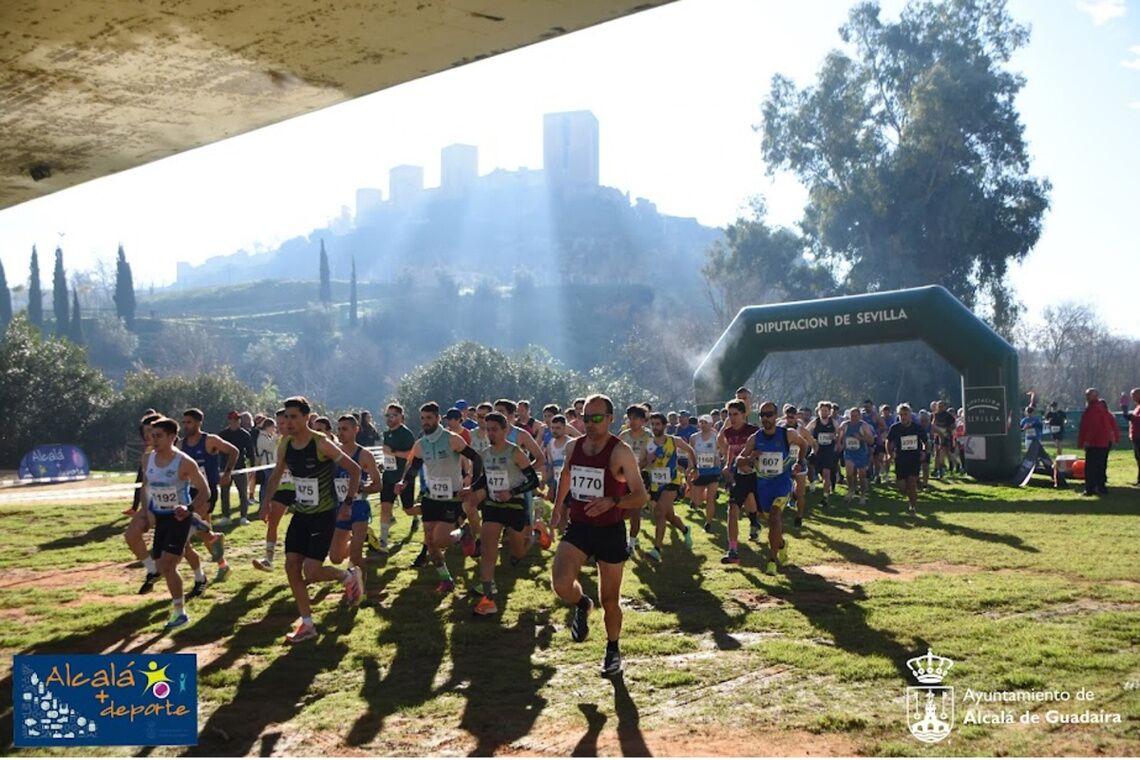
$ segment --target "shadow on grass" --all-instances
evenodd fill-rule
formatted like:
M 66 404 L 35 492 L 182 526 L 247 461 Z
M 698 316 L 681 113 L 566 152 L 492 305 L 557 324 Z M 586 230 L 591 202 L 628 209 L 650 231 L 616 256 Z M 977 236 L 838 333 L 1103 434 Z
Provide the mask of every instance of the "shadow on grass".
M 93 544 L 97 544 L 121 536 L 126 528 L 126 519 L 120 518 L 110 523 L 106 523 L 92 527 L 85 534 L 59 537 L 41 544 L 36 548 L 40 551 L 46 551 L 70 549 L 80 547 L 89 547 Z
M 617 729 L 619 745 L 624 757 L 652 757 L 640 728 L 640 713 L 625 684 L 623 675 L 620 674 L 612 680 L 614 688 L 615 710 L 618 722 Z

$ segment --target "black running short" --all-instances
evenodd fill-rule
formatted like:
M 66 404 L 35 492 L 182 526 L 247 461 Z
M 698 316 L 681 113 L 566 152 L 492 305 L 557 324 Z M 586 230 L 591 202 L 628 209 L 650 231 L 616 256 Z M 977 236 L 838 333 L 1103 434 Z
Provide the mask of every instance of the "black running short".
M 918 477 L 920 470 L 920 464 L 917 460 L 905 461 L 896 459 L 895 466 L 896 478 L 900 480 L 910 477 Z
M 158 560 L 164 552 L 180 556 L 184 551 L 192 526 L 189 516 L 183 520 L 178 520 L 172 515 L 155 515 L 155 522 L 151 555 L 152 559 Z
M 398 499 L 402 508 L 406 511 L 411 510 L 414 506 L 414 493 L 415 489 L 414 484 L 405 487 L 398 497 L 395 493 L 394 489 L 396 484 L 401 481 L 397 481 L 393 483 L 383 483 L 381 493 L 381 502 L 385 503 L 394 504 Z
M 494 502 L 484 502 L 480 509 L 483 523 L 497 523 L 518 532 L 523 532 L 528 524 L 524 502 L 520 501 L 516 502 L 506 502 L 501 504 Z M 516 506 L 505 506 L 512 503 Z
M 443 522 L 453 524 L 457 523 L 462 512 L 462 501 L 439 501 L 426 498 L 421 501 L 422 520 L 425 524 L 433 522 Z
M 294 512 L 288 525 L 285 541 L 285 554 L 300 554 L 306 558 L 324 562 L 326 558 L 334 536 L 337 508 L 315 513 Z
M 626 522 L 623 520 L 611 525 L 601 527 L 571 522 L 561 540 L 573 545 L 581 551 L 590 559 L 611 564 L 622 564 L 629 558 Z
M 650 490 L 651 500 L 657 500 L 664 492 L 672 492 L 679 495 L 681 492 L 681 485 L 677 484 L 666 484 Z
M 277 490 L 273 495 L 271 501 L 282 505 L 287 508 L 293 506 L 296 500 L 296 493 L 294 489 L 288 489 L 284 490 Z
M 743 508 L 748 495 L 756 493 L 756 477 L 755 473 L 744 474 L 742 473 L 736 473 L 734 477 L 734 483 L 729 492 L 729 502 Z
M 828 449 L 820 448 L 816 454 L 815 463 L 816 468 L 821 471 L 826 469 L 830 471 L 836 469 L 836 465 L 837 457 L 834 448 L 829 447 Z
M 707 475 L 700 475 L 691 485 L 699 487 L 710 485 L 718 482 L 721 476 L 718 472 L 717 474 Z

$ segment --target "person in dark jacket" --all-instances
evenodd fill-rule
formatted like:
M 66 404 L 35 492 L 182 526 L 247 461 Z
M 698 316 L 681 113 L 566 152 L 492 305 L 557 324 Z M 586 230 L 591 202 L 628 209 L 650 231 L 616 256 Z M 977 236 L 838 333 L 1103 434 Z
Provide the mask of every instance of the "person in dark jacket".
M 238 460 L 235 469 L 243 469 L 251 466 L 256 457 L 251 436 L 247 431 L 240 426 L 241 415 L 234 409 L 227 414 L 227 427 L 218 432 L 218 436 L 238 449 Z M 235 473 L 232 478 L 232 484 L 238 490 L 240 521 L 242 525 L 249 524 L 247 513 L 250 502 L 248 492 L 248 473 Z M 223 526 L 229 522 L 231 513 L 230 502 L 230 487 L 221 488 L 222 517 L 216 523 Z

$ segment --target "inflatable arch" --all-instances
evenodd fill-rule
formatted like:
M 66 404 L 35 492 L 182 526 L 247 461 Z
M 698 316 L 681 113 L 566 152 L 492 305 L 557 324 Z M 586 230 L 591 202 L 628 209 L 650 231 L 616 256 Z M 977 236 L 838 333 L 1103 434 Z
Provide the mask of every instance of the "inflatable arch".
M 980 479 L 995 480 L 1009 478 L 1020 462 L 1020 434 L 1010 407 L 1019 404 L 1017 351 L 940 285 L 911 289 L 742 308 L 704 359 L 694 374 L 695 402 L 702 413 L 721 406 L 752 375 L 768 353 L 921 340 L 959 371 L 969 442 L 967 472 Z M 915 398 L 916 406 L 927 403 Z

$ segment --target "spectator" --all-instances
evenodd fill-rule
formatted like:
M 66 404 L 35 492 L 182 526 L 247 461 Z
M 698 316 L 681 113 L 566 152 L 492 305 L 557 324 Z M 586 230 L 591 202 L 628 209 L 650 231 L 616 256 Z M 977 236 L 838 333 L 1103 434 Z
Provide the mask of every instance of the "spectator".
M 241 414 L 233 409 L 227 415 L 227 427 L 219 432 L 218 436 L 238 449 L 238 459 L 232 479 L 232 484 L 238 489 L 239 499 L 240 525 L 249 525 L 248 514 L 249 501 L 248 494 L 248 473 L 235 471 L 249 467 L 256 458 L 251 436 L 240 426 Z M 231 515 L 230 498 L 230 487 L 221 488 L 222 519 L 219 524 L 228 523 Z
M 1098 389 L 1088 388 L 1085 393 L 1087 405 L 1079 426 L 1077 446 L 1085 450 L 1086 469 L 1084 494 L 1088 496 L 1107 493 L 1107 459 L 1112 443 L 1119 441 L 1119 429 L 1115 418 L 1101 401 Z
M 257 450 L 257 442 L 260 431 L 261 424 L 265 418 L 262 414 L 252 415 L 249 411 L 240 413 L 239 426 L 250 435 L 251 443 L 250 450 L 255 455 Z M 253 501 L 255 492 L 255 477 L 247 477 L 248 485 L 248 497 L 251 502 Z M 253 456 L 252 461 L 256 462 L 256 456 Z
M 257 441 L 255 461 L 257 466 L 275 465 L 276 461 L 276 452 L 279 439 L 275 422 L 273 418 L 267 417 L 263 419 Z M 266 510 L 267 495 L 265 488 L 272 470 L 258 470 L 255 479 L 257 484 L 261 486 L 259 501 L 261 511 Z
M 357 445 L 362 447 L 371 448 L 376 446 L 380 436 L 372 421 L 372 416 L 370 412 L 362 409 L 359 415 L 360 426 L 356 436 L 356 441 Z
M 1129 424 L 1129 436 L 1133 449 L 1137 465 L 1137 485 L 1140 485 L 1140 388 L 1133 388 L 1130 393 L 1132 403 L 1136 405 L 1132 411 L 1128 411 L 1126 406 L 1123 411 Z

